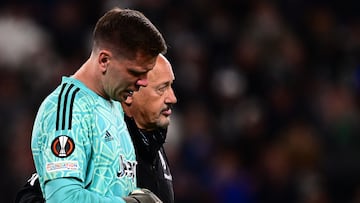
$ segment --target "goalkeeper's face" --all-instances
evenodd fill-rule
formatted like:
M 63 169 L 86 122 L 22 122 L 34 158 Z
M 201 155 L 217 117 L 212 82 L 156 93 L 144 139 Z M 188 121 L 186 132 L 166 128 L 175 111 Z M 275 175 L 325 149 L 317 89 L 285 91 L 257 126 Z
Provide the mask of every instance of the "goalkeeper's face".
M 164 56 L 160 55 L 157 58 L 156 63 L 153 69 L 148 72 L 148 86 L 140 88 L 138 92 L 134 92 L 134 94 L 125 101 L 128 105 L 125 109 L 127 115 L 133 117 L 138 127 L 142 129 L 148 130 L 152 130 L 158 128 L 166 128 L 170 123 L 170 116 L 172 113 L 172 107 L 177 101 L 177 99 L 172 88 L 172 85 L 175 78 L 172 69 L 171 65 Z

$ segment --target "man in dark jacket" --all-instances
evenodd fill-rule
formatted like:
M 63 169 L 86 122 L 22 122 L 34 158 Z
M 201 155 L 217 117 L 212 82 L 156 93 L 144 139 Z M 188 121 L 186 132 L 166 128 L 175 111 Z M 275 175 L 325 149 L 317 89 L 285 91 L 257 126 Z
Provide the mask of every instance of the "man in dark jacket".
M 137 187 L 142 188 L 147 188 L 161 199 L 165 203 L 173 203 L 174 199 L 173 184 L 168 162 L 163 145 L 165 141 L 167 133 L 167 128 L 170 123 L 170 116 L 172 112 L 172 107 L 177 101 L 176 97 L 173 91 L 172 86 L 175 77 L 170 63 L 163 55 L 159 55 L 153 70 L 149 71 L 148 76 L 148 86 L 140 88 L 139 92 L 134 92 L 132 96 L 127 98 L 122 104 L 125 114 L 125 120 L 134 144 L 137 162 Z M 37 177 L 37 174 L 34 174 L 23 188 L 17 194 L 15 203 L 31 203 L 44 202 Z M 142 203 L 146 202 L 138 201 Z
M 170 203 L 174 202 L 172 182 L 172 177 L 170 172 L 167 158 L 163 147 L 166 137 L 167 128 L 170 123 L 170 116 L 172 113 L 172 107 L 177 101 L 172 88 L 172 84 L 175 78 L 170 63 L 164 56 L 160 55 L 157 59 L 155 67 L 148 74 L 148 86 L 140 88 L 139 92 L 134 92 L 133 96 L 128 98 L 122 105 L 127 116 L 125 120 L 134 144 L 137 160 L 137 177 L 138 187 L 143 188 L 148 188 L 155 194 L 165 203 Z

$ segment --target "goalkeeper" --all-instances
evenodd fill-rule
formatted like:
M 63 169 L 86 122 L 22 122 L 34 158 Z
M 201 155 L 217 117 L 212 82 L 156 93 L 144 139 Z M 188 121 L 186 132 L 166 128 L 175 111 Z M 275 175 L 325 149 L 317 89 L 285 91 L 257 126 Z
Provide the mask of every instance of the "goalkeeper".
M 139 91 L 134 93 L 132 97 L 128 97 L 126 101 L 122 103 L 125 113 L 125 119 L 135 147 L 137 163 L 137 179 L 138 187 L 151 189 L 163 202 L 170 203 L 174 203 L 174 197 L 172 179 L 167 158 L 163 147 L 166 137 L 166 130 L 170 122 L 170 118 L 172 106 L 177 101 L 171 86 L 174 80 L 174 75 L 170 63 L 163 55 L 159 55 L 153 70 L 149 71 L 148 76 L 148 87 L 141 87 Z M 40 189 L 36 177 L 29 180 L 25 187 L 18 193 L 16 203 L 35 202 L 43 202 Z
M 166 43 L 156 27 L 140 12 L 128 9 L 114 8 L 101 17 L 94 28 L 92 52 L 88 60 L 70 77 L 63 77 L 62 82 L 42 103 L 37 114 L 33 129 L 31 146 L 36 170 L 39 175 L 39 179 L 42 195 L 48 203 L 57 202 L 65 203 L 70 202 L 161 202 L 154 194 L 147 190 L 137 190 L 136 179 L 136 167 L 135 150 L 125 124 L 123 110 L 119 101 L 124 101 L 142 86 L 148 86 L 147 72 L 154 68 L 158 54 L 166 52 Z

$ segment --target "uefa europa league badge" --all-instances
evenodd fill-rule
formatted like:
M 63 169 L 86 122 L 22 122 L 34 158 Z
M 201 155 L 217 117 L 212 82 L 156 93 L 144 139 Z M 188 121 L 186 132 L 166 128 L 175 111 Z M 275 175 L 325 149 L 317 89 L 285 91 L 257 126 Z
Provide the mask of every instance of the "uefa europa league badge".
M 54 155 L 60 158 L 64 158 L 69 156 L 74 150 L 75 149 L 75 145 L 72 139 L 69 137 L 65 135 L 61 135 L 61 136 L 56 137 L 53 141 L 51 145 L 51 149 Z

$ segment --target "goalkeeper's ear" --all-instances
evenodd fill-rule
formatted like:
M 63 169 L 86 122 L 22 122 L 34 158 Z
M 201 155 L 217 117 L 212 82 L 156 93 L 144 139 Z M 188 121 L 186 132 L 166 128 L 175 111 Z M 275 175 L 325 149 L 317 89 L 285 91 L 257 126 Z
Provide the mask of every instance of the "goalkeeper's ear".
M 137 189 L 139 190 L 135 190 L 128 196 L 123 198 L 126 202 L 127 203 L 163 203 L 156 195 L 149 190 L 147 189 Z

